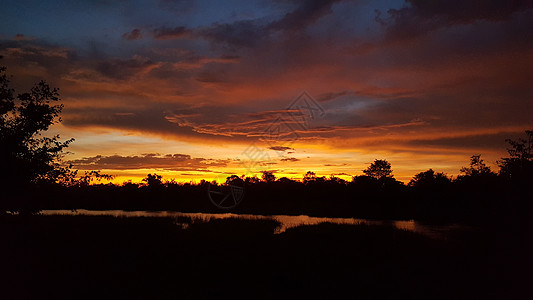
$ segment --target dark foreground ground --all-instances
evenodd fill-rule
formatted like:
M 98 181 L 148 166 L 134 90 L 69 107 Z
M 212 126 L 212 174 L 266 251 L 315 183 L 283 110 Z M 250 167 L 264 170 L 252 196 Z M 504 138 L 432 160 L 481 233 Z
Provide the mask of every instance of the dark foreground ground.
M 531 236 L 527 226 L 496 224 L 492 227 L 465 232 L 455 232 L 446 239 L 438 240 L 387 227 L 334 225 L 330 224 L 293 228 L 280 235 L 272 234 L 277 222 L 230 219 L 192 223 L 186 230 L 176 225 L 174 219 L 95 217 L 78 216 L 0 216 L 1 256 L 0 299 L 103 299 L 159 299 L 219 298 L 234 299 L 303 299 L 310 298 L 335 299 L 532 299 L 533 265 Z M 187 218 L 178 222 L 191 222 Z

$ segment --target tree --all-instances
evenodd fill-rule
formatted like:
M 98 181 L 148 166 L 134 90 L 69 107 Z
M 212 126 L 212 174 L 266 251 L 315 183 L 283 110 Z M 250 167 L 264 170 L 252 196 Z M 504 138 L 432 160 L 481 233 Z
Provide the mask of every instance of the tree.
M 258 177 L 257 176 L 254 176 L 250 177 L 245 177 L 245 179 L 244 180 L 246 184 L 255 184 L 259 182 L 260 181 Z
M 18 197 L 28 189 L 29 185 L 42 182 L 56 182 L 70 179 L 74 174 L 69 166 L 65 166 L 61 160 L 64 155 L 64 150 L 75 139 L 70 139 L 64 142 L 59 141 L 59 135 L 51 136 L 41 135 L 48 130 L 51 125 L 61 122 L 60 113 L 64 105 L 54 103 L 60 101 L 58 89 L 50 87 L 45 81 L 41 81 L 32 88 L 29 92 L 16 95 L 14 89 L 10 88 L 10 82 L 5 73 L 6 67 L 0 67 L 0 164 L 3 168 L 0 183 L 0 191 L 6 196 L 1 199 Z
M 107 174 L 103 174 L 99 171 L 85 171 L 84 175 L 81 176 L 77 179 L 72 178 L 70 182 L 71 187 L 72 186 L 86 186 L 90 185 L 91 182 L 95 181 L 95 180 L 99 182 L 102 180 L 111 180 L 115 177 Z M 72 174 L 76 175 L 77 174 L 77 170 L 72 173 Z
M 317 176 L 315 172 L 309 171 L 304 175 L 302 182 L 307 185 L 310 184 L 318 184 L 320 185 L 326 182 L 326 178 L 323 176 L 321 177 Z
M 240 177 L 237 175 L 232 175 L 228 177 L 227 178 L 225 183 L 229 185 L 240 185 L 244 184 L 245 181 Z
M 470 166 L 468 167 L 464 167 L 460 169 L 460 172 L 464 173 L 463 177 L 464 176 L 472 177 L 481 176 L 485 176 L 494 175 L 494 174 L 488 165 L 487 167 L 482 158 L 481 157 L 481 155 L 472 155 L 470 159 Z
M 385 178 L 392 178 L 391 173 L 392 175 L 391 165 L 388 161 L 376 159 L 367 169 L 363 170 L 363 173 L 368 176 L 379 180 Z
M 262 180 L 265 182 L 269 182 L 267 183 L 273 182 L 277 179 L 276 178 L 272 171 L 262 171 Z
M 152 174 L 148 174 L 146 178 L 145 178 L 141 180 L 146 183 L 148 187 L 153 188 L 162 186 L 163 184 L 162 180 L 162 176 L 154 173 L 152 176 Z
M 286 177 L 282 177 L 278 179 L 277 178 L 277 182 L 285 185 L 292 184 L 298 184 L 298 181 L 293 180 Z
M 308 184 L 308 183 L 316 181 L 317 177 L 315 172 L 309 171 L 305 174 L 304 173 L 303 182 L 304 184 Z
M 500 167 L 500 175 L 513 181 L 513 182 L 533 180 L 533 131 L 528 130 L 526 132 L 526 139 L 519 138 L 518 140 L 507 139 L 506 142 L 511 146 L 507 149 L 509 157 L 501 159 L 498 163 Z
M 343 179 L 335 176 L 332 174 L 331 174 L 327 181 L 328 182 L 333 184 L 344 185 L 346 184 L 346 180 Z
M 408 185 L 414 187 L 427 187 L 442 186 L 450 183 L 452 181 L 444 173 L 440 172 L 436 172 L 431 169 L 427 170 L 427 171 L 416 174 L 411 180 Z

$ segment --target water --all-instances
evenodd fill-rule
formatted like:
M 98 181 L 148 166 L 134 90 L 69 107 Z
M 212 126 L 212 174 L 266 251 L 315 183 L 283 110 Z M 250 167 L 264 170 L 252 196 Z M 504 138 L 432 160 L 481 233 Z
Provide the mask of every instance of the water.
M 363 224 L 368 225 L 391 226 L 397 229 L 415 232 L 433 238 L 445 238 L 447 233 L 451 232 L 452 230 L 465 229 L 464 226 L 455 224 L 447 225 L 426 225 L 413 220 L 389 221 L 349 218 L 312 217 L 305 215 L 292 216 L 290 215 L 272 215 L 266 216 L 262 215 L 223 213 L 219 214 L 209 213 L 186 213 L 171 211 L 135 211 L 113 210 L 103 210 L 105 211 L 80 209 L 75 211 L 69 210 L 45 210 L 41 211 L 41 215 L 75 215 L 98 216 L 129 217 L 160 217 L 165 218 L 188 217 L 195 221 L 207 221 L 211 219 L 215 219 L 236 218 L 252 220 L 275 220 L 281 224 L 275 231 L 276 235 L 284 232 L 288 229 L 304 225 L 315 225 L 323 223 L 343 224 L 352 225 L 359 225 Z M 183 223 L 178 223 L 183 228 L 187 228 L 189 224 Z

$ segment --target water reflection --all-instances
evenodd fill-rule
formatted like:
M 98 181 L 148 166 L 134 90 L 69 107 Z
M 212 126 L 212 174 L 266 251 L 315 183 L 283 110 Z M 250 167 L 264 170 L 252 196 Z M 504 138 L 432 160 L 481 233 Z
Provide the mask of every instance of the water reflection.
M 421 224 L 413 220 L 391 221 L 386 221 L 363 219 L 349 218 L 312 217 L 305 215 L 292 216 L 290 215 L 273 215 L 269 216 L 248 214 L 243 214 L 223 213 L 219 214 L 209 213 L 186 213 L 170 211 L 135 211 L 109 210 L 103 211 L 79 209 L 74 211 L 70 210 L 45 210 L 41 211 L 41 215 L 75 215 L 98 216 L 131 217 L 160 217 L 167 218 L 186 217 L 191 218 L 193 222 L 206 222 L 212 219 L 236 218 L 252 220 L 277 220 L 281 225 L 275 230 L 275 234 L 284 233 L 287 229 L 304 225 L 315 225 L 323 223 L 327 223 L 353 225 L 359 225 L 364 224 L 369 225 L 392 226 L 397 229 L 410 231 L 418 233 L 434 238 L 443 238 L 445 233 L 458 229 L 465 229 L 460 225 L 442 225 L 436 226 Z M 184 229 L 188 227 L 189 223 L 178 223 L 177 225 Z

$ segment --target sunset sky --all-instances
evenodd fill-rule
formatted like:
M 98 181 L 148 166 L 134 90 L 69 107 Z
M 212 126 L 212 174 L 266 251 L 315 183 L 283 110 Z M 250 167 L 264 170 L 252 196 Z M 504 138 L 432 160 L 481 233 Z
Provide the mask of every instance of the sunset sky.
M 60 89 L 63 104 L 62 123 L 53 127 L 50 133 L 76 139 L 65 159 L 81 170 L 98 170 L 117 176 L 116 182 L 137 181 L 153 172 L 181 181 L 220 178 L 227 174 L 254 175 L 263 170 L 274 171 L 277 177 L 301 178 L 308 169 L 325 176 L 334 174 L 345 179 L 359 174 L 375 159 L 386 159 L 391 162 L 396 178 L 406 182 L 416 173 L 432 168 L 456 176 L 472 154 L 480 154 L 493 168 L 497 159 L 505 155 L 505 138 L 519 138 L 525 129 L 533 129 L 533 1 L 430 0 L 392 1 L 296 1 L 207 1 L 175 0 L 132 1 L 106 0 L 84 1 L 48 1 L 2 0 L 0 4 L 0 64 L 7 66 L 14 86 L 20 93 L 42 79 Z

